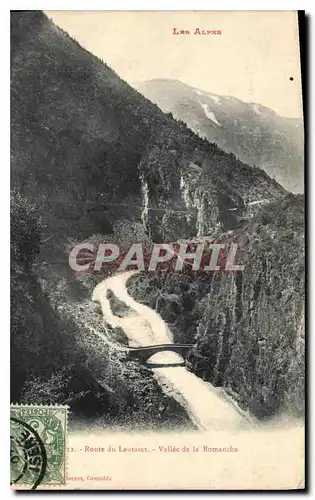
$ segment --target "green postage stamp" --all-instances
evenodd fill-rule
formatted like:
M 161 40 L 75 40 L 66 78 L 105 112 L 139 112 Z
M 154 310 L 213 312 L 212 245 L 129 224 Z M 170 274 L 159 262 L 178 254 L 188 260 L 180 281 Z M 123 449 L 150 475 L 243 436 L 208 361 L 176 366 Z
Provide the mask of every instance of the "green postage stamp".
M 66 477 L 66 450 L 67 428 L 67 406 L 41 405 L 10 405 L 10 481 L 13 488 L 20 489 L 35 489 L 39 486 L 60 486 L 65 485 Z

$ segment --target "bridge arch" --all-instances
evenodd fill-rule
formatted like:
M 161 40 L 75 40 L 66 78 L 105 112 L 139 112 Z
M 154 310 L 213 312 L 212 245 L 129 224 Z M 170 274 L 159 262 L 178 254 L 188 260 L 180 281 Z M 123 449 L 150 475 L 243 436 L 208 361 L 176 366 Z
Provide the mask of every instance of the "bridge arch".
M 140 359 L 143 363 L 147 362 L 150 357 L 158 352 L 169 351 L 175 352 L 179 354 L 183 357 L 186 357 L 188 352 L 193 348 L 193 344 L 159 344 L 161 345 L 156 345 L 141 347 L 129 347 L 128 357 L 132 359 Z

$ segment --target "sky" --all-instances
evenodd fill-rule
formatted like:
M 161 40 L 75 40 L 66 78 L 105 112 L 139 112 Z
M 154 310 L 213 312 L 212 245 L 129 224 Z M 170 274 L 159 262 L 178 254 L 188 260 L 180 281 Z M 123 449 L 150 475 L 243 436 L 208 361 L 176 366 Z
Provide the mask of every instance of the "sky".
M 194 87 L 216 94 L 233 96 L 247 102 L 255 102 L 271 108 L 284 117 L 302 117 L 302 101 L 297 18 L 296 12 L 285 11 L 46 11 L 47 15 L 60 27 L 66 31 L 85 48 L 102 59 L 130 84 L 158 78 L 167 78 L 176 79 Z M 212 30 L 221 30 L 221 35 L 193 35 L 196 28 Z M 189 30 L 191 35 L 173 35 L 173 28 Z

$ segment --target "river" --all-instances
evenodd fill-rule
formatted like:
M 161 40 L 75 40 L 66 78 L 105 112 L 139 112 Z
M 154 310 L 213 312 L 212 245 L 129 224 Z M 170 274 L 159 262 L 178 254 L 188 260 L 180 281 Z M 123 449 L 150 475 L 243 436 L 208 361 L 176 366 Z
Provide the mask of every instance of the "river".
M 251 426 L 253 423 L 247 415 L 239 409 L 235 403 L 224 396 L 224 392 L 217 389 L 209 383 L 202 380 L 182 366 L 183 358 L 177 353 L 170 351 L 165 351 L 155 354 L 150 357 L 147 363 L 152 365 L 159 364 L 159 368 L 152 366 L 152 371 L 163 391 L 178 401 L 185 409 L 193 423 L 201 430 L 235 430 Z M 139 271 L 127 271 L 106 279 L 99 283 L 94 289 L 92 299 L 100 303 L 105 322 L 114 327 L 121 327 L 128 338 L 130 347 L 142 347 L 153 345 L 173 343 L 173 336 L 168 326 L 157 312 L 145 305 L 137 302 L 128 294 L 125 282 Z M 114 314 L 111 307 L 108 291 L 112 291 L 117 299 L 129 307 L 128 315 L 121 317 Z

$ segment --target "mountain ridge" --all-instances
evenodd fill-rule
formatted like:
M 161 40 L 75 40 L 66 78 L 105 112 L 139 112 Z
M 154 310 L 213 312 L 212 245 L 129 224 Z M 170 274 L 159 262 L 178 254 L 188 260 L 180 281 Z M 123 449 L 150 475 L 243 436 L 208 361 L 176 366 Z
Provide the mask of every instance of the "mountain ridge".
M 196 133 L 207 140 L 216 142 L 224 151 L 233 153 L 245 163 L 258 166 L 263 169 L 287 189 L 293 192 L 303 192 L 303 127 L 301 119 L 283 117 L 275 111 L 258 103 L 245 102 L 238 98 L 231 96 L 219 95 L 192 87 L 178 80 L 166 79 L 153 79 L 148 81 L 135 84 L 136 88 L 144 95 L 160 106 L 163 111 L 172 113 L 175 118 L 183 121 Z

